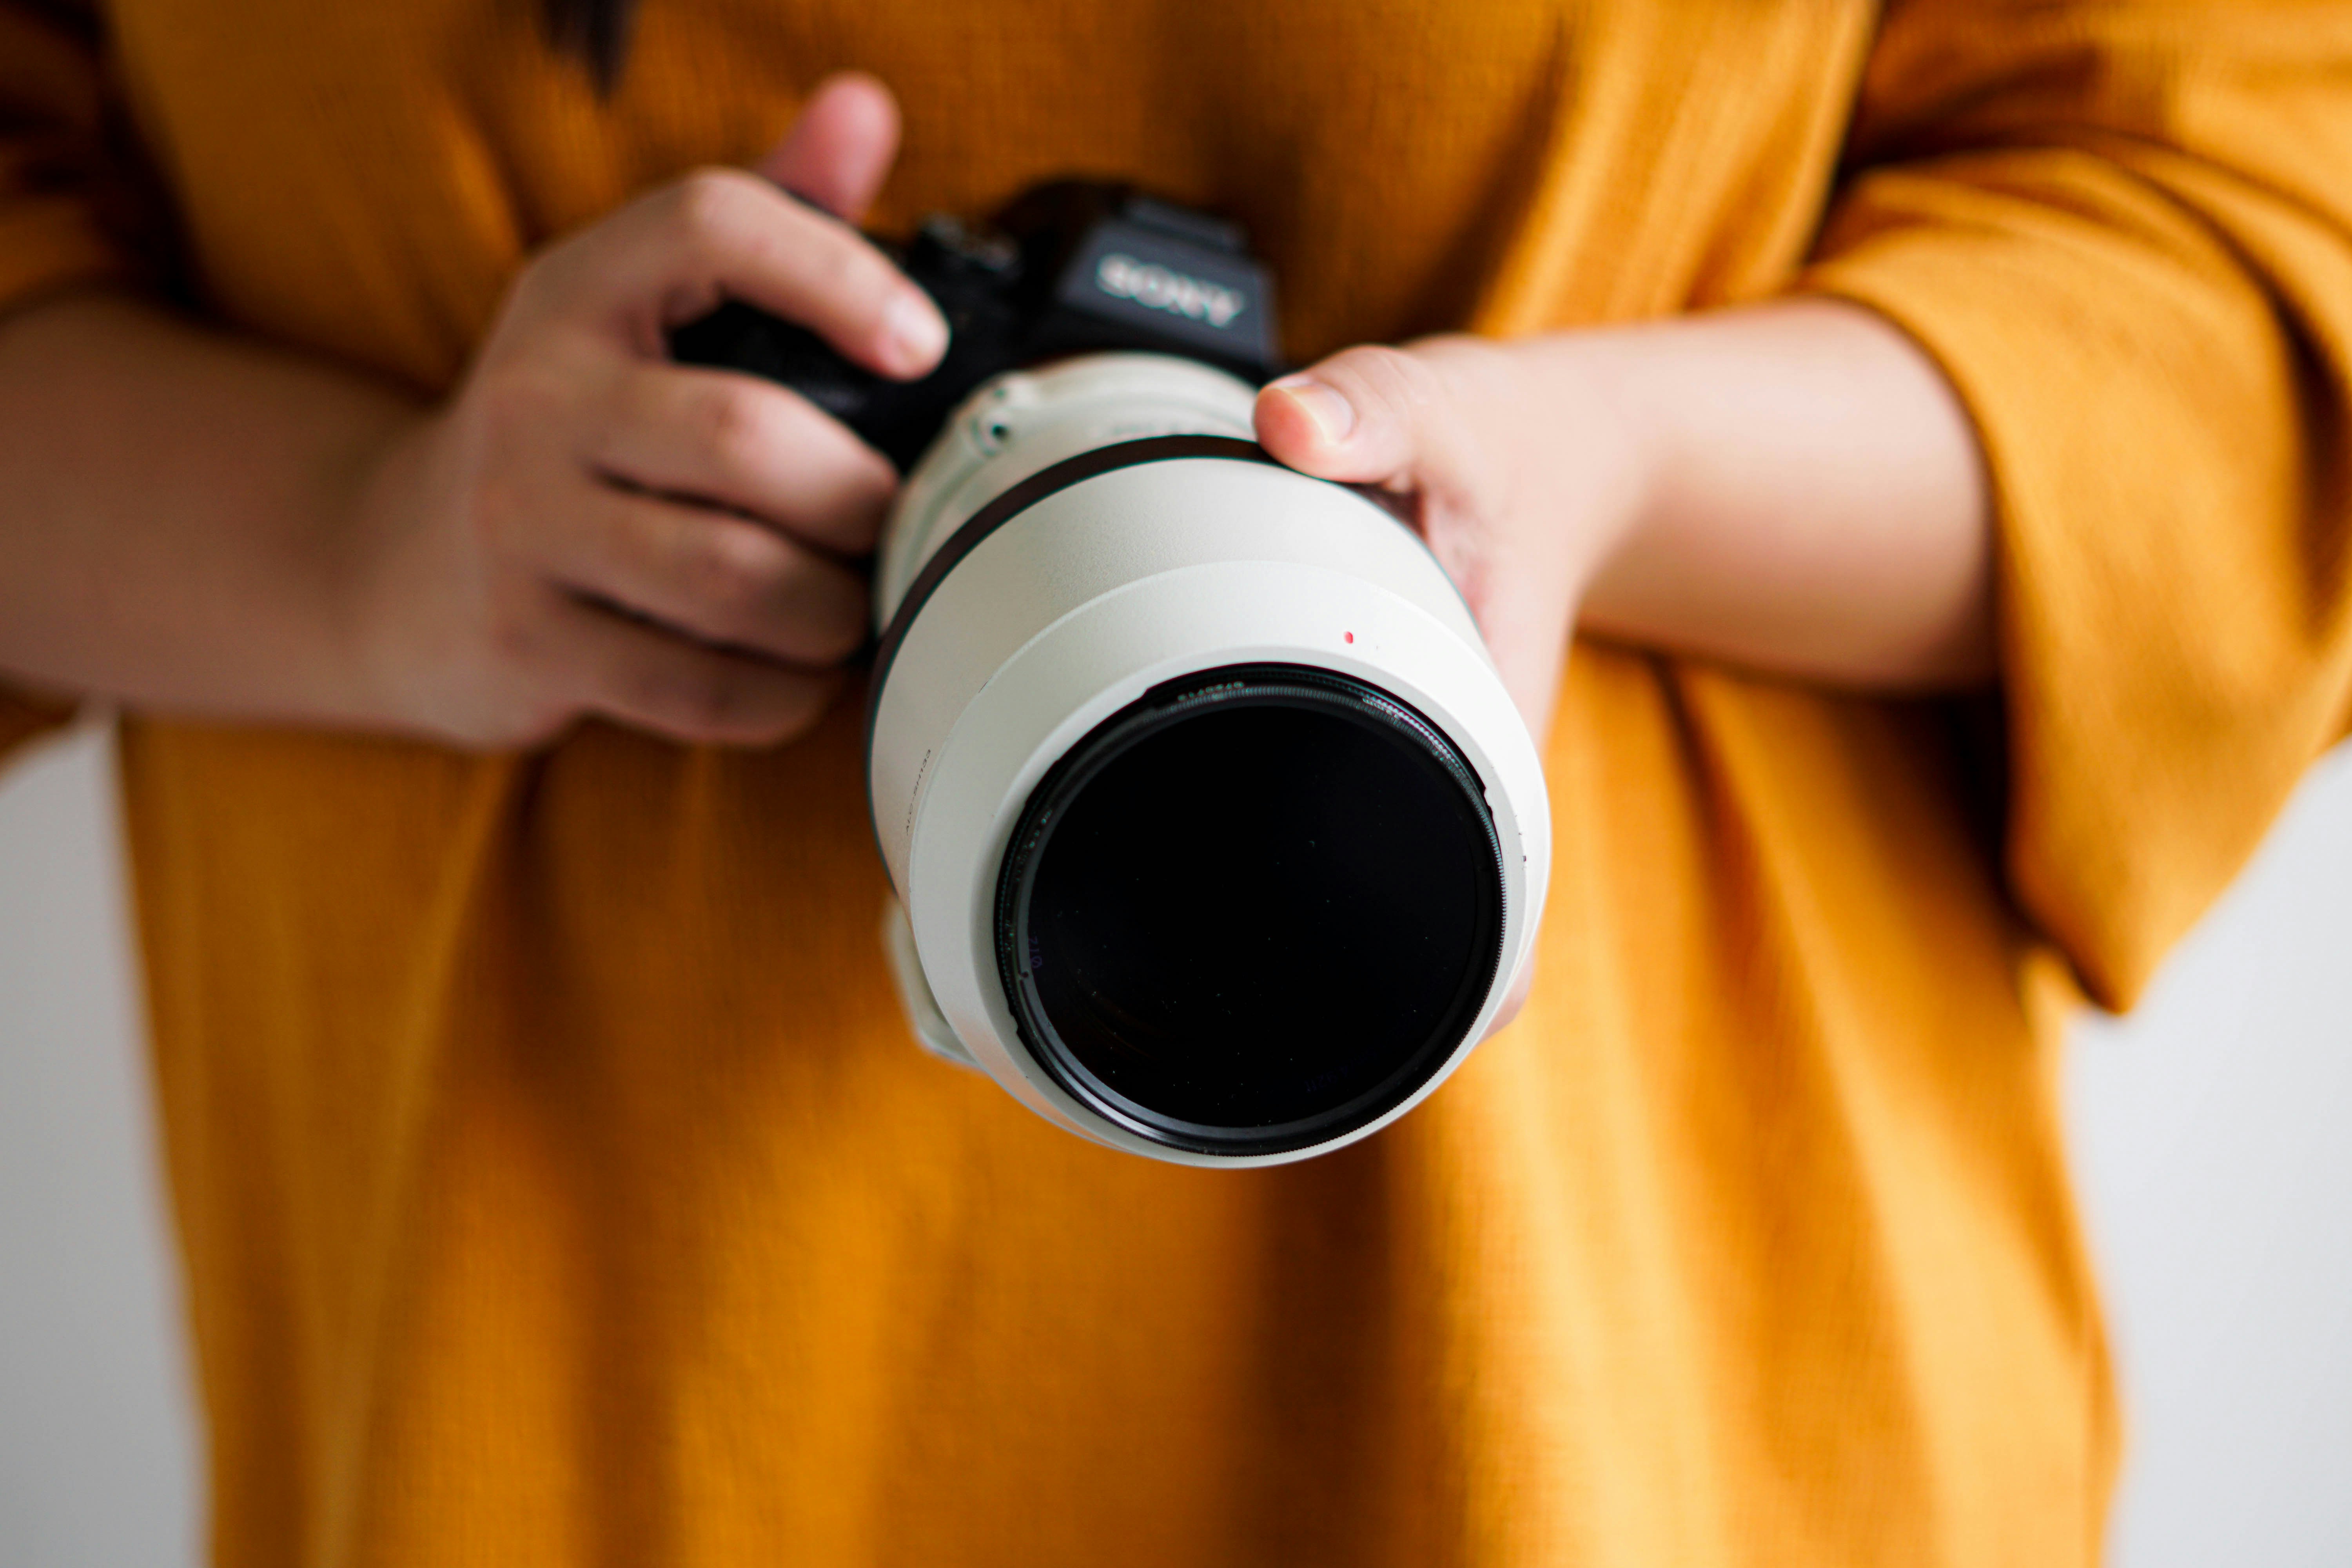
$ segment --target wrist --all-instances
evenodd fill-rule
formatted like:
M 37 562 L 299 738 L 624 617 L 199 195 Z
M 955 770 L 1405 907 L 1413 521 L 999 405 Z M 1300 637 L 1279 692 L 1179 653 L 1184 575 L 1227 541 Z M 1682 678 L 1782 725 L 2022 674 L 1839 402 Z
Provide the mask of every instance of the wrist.
M 1573 384 L 1572 405 L 1590 427 L 1586 460 L 1600 472 L 1599 497 L 1577 584 L 1580 605 L 1588 600 L 1625 560 L 1646 550 L 1671 508 L 1684 434 L 1677 414 L 1682 404 L 1661 365 L 1655 329 L 1624 328 L 1563 333 L 1557 342 L 1562 377 Z
M 1485 343 L 1488 363 L 1476 420 L 1500 449 L 1495 455 L 1510 510 L 1539 514 L 1538 531 L 1555 540 L 1559 570 L 1578 604 L 1629 553 L 1637 552 L 1666 504 L 1676 437 L 1671 397 L 1660 387 L 1643 334 L 1639 329 L 1569 331 L 1514 342 Z
M 406 410 L 356 436 L 345 449 L 328 455 L 320 468 L 322 525 L 318 542 L 321 602 L 329 608 L 328 671 L 335 706 L 347 720 L 372 728 L 413 730 L 417 721 L 405 693 L 409 643 L 399 628 L 423 605 L 411 602 L 426 590 L 406 565 L 418 532 L 406 522 L 418 514 L 426 489 L 428 416 Z

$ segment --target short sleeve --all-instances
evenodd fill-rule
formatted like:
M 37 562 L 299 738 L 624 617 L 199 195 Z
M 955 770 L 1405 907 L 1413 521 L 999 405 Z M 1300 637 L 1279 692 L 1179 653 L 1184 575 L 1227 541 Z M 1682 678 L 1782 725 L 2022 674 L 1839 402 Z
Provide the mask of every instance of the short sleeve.
M 112 155 L 98 26 L 86 9 L 0 0 L 0 315 L 47 293 L 87 283 L 133 280 L 149 275 L 141 245 L 139 204 L 121 161 Z M 69 709 L 11 691 L 0 676 L 0 758 L 71 716 Z
M 1867 68 L 1843 179 L 1805 282 L 1885 314 L 1939 362 L 1977 423 L 1996 500 L 2000 641 L 2009 776 L 2004 869 L 2019 905 L 2067 954 L 2094 1000 L 2121 1007 L 2246 859 L 2310 762 L 2344 733 L 2352 700 L 2352 7 L 2315 5 L 2042 4 L 1896 0 Z

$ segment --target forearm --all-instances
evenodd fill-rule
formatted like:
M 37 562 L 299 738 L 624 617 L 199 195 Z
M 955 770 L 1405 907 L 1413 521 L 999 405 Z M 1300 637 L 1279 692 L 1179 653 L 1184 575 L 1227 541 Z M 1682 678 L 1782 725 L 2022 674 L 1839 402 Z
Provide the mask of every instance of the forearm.
M 0 670 L 42 688 L 165 710 L 247 718 L 367 722 L 351 625 L 341 500 L 363 457 L 416 413 L 400 395 L 357 374 L 193 326 L 129 298 L 90 295 L 61 300 L 0 321 Z
M 1989 679 L 1993 668 L 1991 524 L 1982 461 L 1969 420 L 1937 369 L 1907 338 L 1873 313 L 1838 300 L 1798 300 L 1615 332 L 1567 335 L 1528 345 L 1530 374 L 1599 376 L 1643 454 L 1643 500 L 1615 546 L 1599 562 L 1582 599 L 1578 624 L 1590 633 L 1836 684 L 1896 689 L 1964 686 Z
M 1484 403 L 1479 444 L 1512 477 L 1510 510 L 1546 528 L 1592 531 L 1591 546 L 1528 557 L 1576 563 L 1580 626 L 1601 635 L 1824 681 L 1903 689 L 1980 681 L 1991 671 L 1991 536 L 1980 461 L 1968 420 L 1933 364 L 1894 329 L 1855 306 L 1804 300 L 1622 331 L 1570 333 L 1509 345 L 1496 359 L 1510 384 Z M 328 722 L 374 723 L 354 629 L 354 546 L 344 525 L 354 472 L 418 411 L 396 394 L 354 374 L 192 327 L 133 301 L 86 296 L 0 321 L 0 671 L 44 687 L 168 710 Z M 1595 507 L 1591 469 L 1603 446 L 1620 447 L 1627 503 Z M 1561 427 L 1590 417 L 1607 421 L 1604 442 Z M 1521 616 L 1540 641 L 1547 615 Z
M 1346 350 L 1265 389 L 1255 410 L 1258 438 L 1283 462 L 1326 479 L 1380 486 L 1411 500 L 1423 533 L 1468 599 L 1504 679 L 1535 731 L 1548 727 L 1571 629 L 1825 683 L 1895 689 L 1967 686 L 1992 674 L 1992 539 L 1986 482 L 1972 426 L 1937 367 L 1894 327 L 1858 307 L 1827 300 L 1793 301 L 1623 329 L 1578 331 L 1508 342 L 1457 336 Z

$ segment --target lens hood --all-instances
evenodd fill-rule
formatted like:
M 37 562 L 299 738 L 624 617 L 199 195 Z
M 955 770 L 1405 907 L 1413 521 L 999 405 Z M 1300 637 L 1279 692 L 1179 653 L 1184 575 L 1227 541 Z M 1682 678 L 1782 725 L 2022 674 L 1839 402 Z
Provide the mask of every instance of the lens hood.
M 1000 1084 L 1049 1121 L 1110 1146 L 1182 1163 L 1276 1163 L 1338 1148 L 1390 1122 L 1435 1089 L 1489 1026 L 1529 953 L 1546 889 L 1549 821 L 1539 762 L 1460 596 L 1421 540 L 1374 497 L 1283 468 L 1249 440 L 1253 389 L 1223 373 L 1173 356 L 1105 353 L 998 378 L 959 408 L 901 492 L 877 569 L 878 650 L 868 718 L 868 775 L 876 836 L 907 921 L 895 954 L 908 998 Z

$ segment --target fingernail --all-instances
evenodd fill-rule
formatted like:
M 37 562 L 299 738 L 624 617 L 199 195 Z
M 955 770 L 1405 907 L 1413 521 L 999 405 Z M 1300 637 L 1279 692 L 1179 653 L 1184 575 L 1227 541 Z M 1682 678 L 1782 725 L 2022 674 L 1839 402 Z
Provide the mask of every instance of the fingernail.
M 1297 375 L 1272 383 L 1273 386 L 1290 395 L 1307 412 L 1325 441 L 1336 445 L 1348 439 L 1357 420 L 1351 405 L 1339 391 L 1310 376 Z
M 928 372 L 942 356 L 948 344 L 949 330 L 941 315 L 927 296 L 911 289 L 895 298 L 887 309 L 882 329 L 888 359 L 904 374 Z

